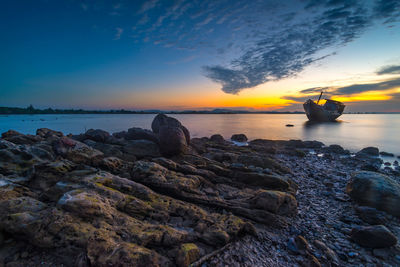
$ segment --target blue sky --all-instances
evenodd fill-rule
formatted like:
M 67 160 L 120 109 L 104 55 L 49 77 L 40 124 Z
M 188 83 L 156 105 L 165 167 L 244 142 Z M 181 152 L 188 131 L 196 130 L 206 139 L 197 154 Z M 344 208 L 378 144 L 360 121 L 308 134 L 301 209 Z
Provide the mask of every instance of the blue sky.
M 2 0 L 0 12 L 0 28 L 3 39 L 0 43 L 0 106 L 20 106 L 92 108 L 104 109 L 113 108 L 145 109 L 149 108 L 175 109 L 228 107 L 232 108 L 296 110 L 303 99 L 312 96 L 308 88 L 325 88 L 328 95 L 351 102 L 354 111 L 391 111 L 399 109 L 399 73 L 395 67 L 400 65 L 399 33 L 400 0 L 375 0 L 365 1 L 339 0 L 257 1 L 190 1 L 186 0 L 166 1 L 158 0 L 136 1 L 83 1 L 79 0 L 51 1 Z M 356 93 L 342 88 L 359 88 Z M 368 110 L 368 106 L 373 106 L 375 110 Z M 389 85 L 383 88 L 382 81 Z M 378 72 L 385 68 L 390 71 Z

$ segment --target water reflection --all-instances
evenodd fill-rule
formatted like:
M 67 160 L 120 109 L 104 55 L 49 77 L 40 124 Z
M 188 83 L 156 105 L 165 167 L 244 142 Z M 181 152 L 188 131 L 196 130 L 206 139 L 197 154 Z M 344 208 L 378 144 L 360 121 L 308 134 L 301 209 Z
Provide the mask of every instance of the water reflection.
M 321 126 L 326 127 L 333 126 L 337 126 L 344 122 L 345 121 L 337 120 L 336 121 L 330 122 L 322 122 L 310 121 L 306 121 L 303 123 L 303 127 L 306 129 L 310 129 L 315 128 Z

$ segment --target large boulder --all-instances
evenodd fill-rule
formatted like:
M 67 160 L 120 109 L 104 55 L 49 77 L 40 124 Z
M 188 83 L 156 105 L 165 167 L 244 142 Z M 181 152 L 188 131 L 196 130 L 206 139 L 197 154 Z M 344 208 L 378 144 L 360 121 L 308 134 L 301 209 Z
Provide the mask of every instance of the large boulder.
M 185 135 L 186 141 L 189 146 L 190 142 L 190 134 L 187 128 L 180 123 L 177 119 L 170 117 L 169 117 L 164 114 L 158 114 L 154 119 L 151 125 L 152 131 L 157 134 L 159 133 L 161 125 L 162 126 L 168 126 L 172 128 L 176 127 L 181 129 Z
M 385 226 L 381 225 L 375 225 L 373 226 L 369 226 L 358 228 L 352 229 L 351 235 L 351 239 L 355 242 L 361 246 L 371 248 L 380 248 L 391 247 L 397 243 L 397 239 Z
M 367 171 L 358 171 L 360 172 L 355 172 L 347 185 L 346 191 L 355 202 L 362 206 L 367 206 L 382 210 L 395 216 L 400 217 L 400 200 L 400 185 L 396 181 L 385 175 L 379 173 Z
M 176 127 L 162 126 L 161 125 L 159 132 L 160 147 L 162 155 L 170 156 L 182 153 L 186 151 L 187 145 L 185 135 L 181 128 Z
M 187 148 L 190 143 L 190 133 L 179 121 L 174 118 L 169 117 L 163 114 L 158 114 L 154 119 L 151 126 L 153 131 L 158 137 L 160 149 L 162 154 L 166 156 L 171 156 L 180 154 L 186 152 Z
M 148 130 L 136 127 L 135 127 L 128 129 L 128 131 L 124 137 L 127 140 L 148 140 L 153 142 L 158 143 L 158 139 L 156 135 L 152 132 Z

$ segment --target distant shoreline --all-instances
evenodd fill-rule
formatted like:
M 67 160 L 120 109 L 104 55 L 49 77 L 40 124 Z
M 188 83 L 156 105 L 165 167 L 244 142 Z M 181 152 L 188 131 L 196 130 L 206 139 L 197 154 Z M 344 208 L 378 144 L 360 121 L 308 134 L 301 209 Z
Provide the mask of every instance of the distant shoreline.
M 244 111 L 224 109 L 204 110 L 189 110 L 179 111 L 157 110 L 144 110 L 136 111 L 120 109 L 121 110 L 95 110 L 73 109 L 54 109 L 50 108 L 44 109 L 37 109 L 32 106 L 27 107 L 29 108 L 5 107 L 0 107 L 0 115 L 61 115 L 66 114 L 70 115 L 75 114 L 156 114 L 160 113 L 169 114 L 306 114 L 302 111 L 285 112 L 273 111 Z M 400 114 L 400 112 L 349 112 L 344 114 Z

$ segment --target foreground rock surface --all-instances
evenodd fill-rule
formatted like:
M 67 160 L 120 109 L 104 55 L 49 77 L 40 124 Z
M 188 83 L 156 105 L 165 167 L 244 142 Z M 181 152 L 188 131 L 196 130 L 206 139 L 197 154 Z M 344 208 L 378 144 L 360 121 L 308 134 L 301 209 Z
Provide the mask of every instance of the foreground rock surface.
M 400 234 L 400 221 L 378 207 L 357 206 L 357 197 L 353 203 L 345 191 L 351 177 L 352 189 L 348 193 L 355 192 L 353 172 L 361 169 L 370 159 L 366 157 L 352 157 L 336 146 L 327 149 L 321 142 L 293 140 L 288 141 L 254 140 L 243 147 L 234 145 L 220 136 L 188 139 L 180 123 L 162 116 L 151 131 L 135 128 L 111 135 L 101 130 L 92 130 L 84 134 L 72 136 L 48 129 L 39 129 L 36 135 L 26 135 L 12 131 L 5 133 L 0 141 L 0 266 L 189 266 L 305 266 L 396 266 L 400 263 L 397 239 Z M 160 131 L 166 124 L 183 132 L 179 139 L 185 144 L 185 148 L 169 155 L 163 153 Z M 395 170 L 381 169 L 377 176 L 396 185 L 399 179 Z

